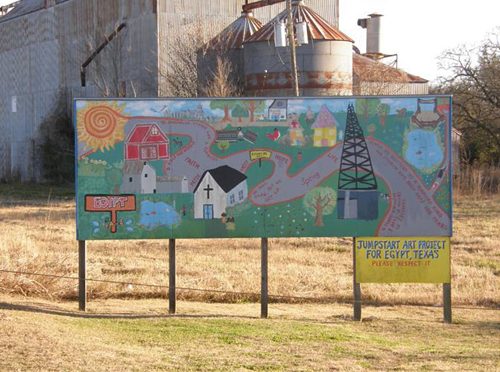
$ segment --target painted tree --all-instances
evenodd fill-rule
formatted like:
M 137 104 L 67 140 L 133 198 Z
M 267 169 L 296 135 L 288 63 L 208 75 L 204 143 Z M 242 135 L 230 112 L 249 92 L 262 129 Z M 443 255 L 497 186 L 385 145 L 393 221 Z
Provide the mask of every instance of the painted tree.
M 221 120 L 221 123 L 226 123 L 231 122 L 230 110 L 234 107 L 236 102 L 233 100 L 212 100 L 210 104 L 210 108 L 213 109 L 219 109 L 224 110 L 224 116 Z
M 368 130 L 369 135 L 373 137 L 374 133 L 375 135 L 376 129 L 376 125 L 372 123 L 370 124 L 369 124 L 367 128 Z
M 238 118 L 238 122 L 241 123 L 243 117 L 248 117 L 248 111 L 239 104 L 236 104 L 233 109 L 231 113 L 234 118 Z
M 389 105 L 384 103 L 380 103 L 377 108 L 377 113 L 379 117 L 379 120 L 382 126 L 385 126 L 385 122 L 388 114 L 389 114 L 390 110 L 390 106 Z
M 316 187 L 309 191 L 305 196 L 303 200 L 304 207 L 308 213 L 315 217 L 315 226 L 324 226 L 323 220 L 323 216 L 326 215 L 332 214 L 335 208 L 337 198 L 336 191 L 331 188 L 327 187 Z
M 355 108 L 356 113 L 361 116 L 366 120 L 369 116 L 373 116 L 377 114 L 377 109 L 380 103 L 380 100 L 375 98 L 362 98 L 360 99 L 356 99 Z
M 266 108 L 265 101 L 263 100 L 244 100 L 246 101 L 242 101 L 242 103 L 247 110 L 249 115 L 249 120 L 251 123 L 255 122 L 255 112 L 259 112 L 265 109 Z
M 230 146 L 230 142 L 226 140 L 222 140 L 224 141 L 218 141 L 217 143 L 217 147 L 223 152 L 225 152 Z
M 305 115 L 306 125 L 307 123 L 309 127 L 310 126 L 314 123 L 315 119 L 315 115 L 310 106 L 309 106 Z

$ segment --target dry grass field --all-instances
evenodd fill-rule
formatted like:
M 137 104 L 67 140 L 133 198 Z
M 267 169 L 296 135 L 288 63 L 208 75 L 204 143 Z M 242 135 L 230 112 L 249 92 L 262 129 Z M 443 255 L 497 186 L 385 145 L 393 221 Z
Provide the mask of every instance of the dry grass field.
M 28 186 L 14 187 L 2 184 L 0 193 L 0 270 L 22 271 L 76 277 L 78 257 L 75 237 L 74 202 L 70 190 L 38 187 L 33 193 Z M 500 231 L 500 195 L 479 197 L 461 196 L 454 204 L 454 236 L 452 240 L 452 297 L 454 305 L 471 305 L 498 308 L 500 303 L 500 252 L 498 235 Z M 307 299 L 271 298 L 274 302 L 349 302 L 352 298 L 352 270 L 351 239 L 304 239 L 269 239 L 269 291 L 271 295 L 302 297 Z M 177 240 L 177 287 L 230 292 L 229 293 L 186 290 L 179 291 L 179 300 L 214 302 L 250 302 L 258 300 L 260 285 L 260 239 L 228 239 L 224 240 Z M 93 241 L 88 243 L 88 275 L 90 279 L 162 285 L 168 285 L 168 270 L 167 241 Z M 33 296 L 49 299 L 66 300 L 77 299 L 77 281 L 50 277 L 19 275 L 0 272 L 0 293 Z M 381 305 L 408 304 L 437 305 L 441 304 L 441 285 L 366 284 L 362 286 L 363 302 Z M 98 298 L 166 298 L 166 288 L 90 282 L 88 286 L 91 301 Z
M 500 295 L 498 289 L 500 273 L 500 254 L 498 234 L 500 225 L 500 195 L 477 198 L 462 196 L 455 203 L 455 230 L 452 247 L 452 284 L 454 324 L 442 323 L 441 287 L 437 285 L 363 285 L 363 321 L 352 322 L 352 263 L 350 239 L 271 239 L 269 257 L 270 294 L 304 298 L 274 298 L 269 310 L 270 319 L 259 320 L 260 258 L 259 240 L 179 240 L 177 247 L 177 285 L 183 287 L 221 291 L 217 292 L 186 290 L 179 291 L 178 315 L 167 315 L 166 288 L 96 282 L 89 282 L 90 300 L 87 313 L 77 312 L 77 280 L 0 272 L 0 370 L 94 370 L 98 371 L 151 370 L 428 370 L 454 371 L 471 370 L 491 371 L 500 369 Z M 71 190 L 0 185 L 0 269 L 72 277 L 77 277 L 77 245 L 75 241 L 74 202 Z M 167 241 L 128 241 L 124 242 L 88 242 L 88 276 L 92 279 L 163 285 L 168 283 Z

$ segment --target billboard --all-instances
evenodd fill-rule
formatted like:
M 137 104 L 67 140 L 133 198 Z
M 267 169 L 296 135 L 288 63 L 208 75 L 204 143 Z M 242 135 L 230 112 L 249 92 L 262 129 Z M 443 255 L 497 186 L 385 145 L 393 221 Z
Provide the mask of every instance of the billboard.
M 119 239 L 254 237 L 416 236 L 451 236 L 451 98 L 447 96 L 385 96 L 379 97 L 254 98 L 216 99 L 128 99 L 75 101 L 77 210 L 77 236 L 78 240 Z

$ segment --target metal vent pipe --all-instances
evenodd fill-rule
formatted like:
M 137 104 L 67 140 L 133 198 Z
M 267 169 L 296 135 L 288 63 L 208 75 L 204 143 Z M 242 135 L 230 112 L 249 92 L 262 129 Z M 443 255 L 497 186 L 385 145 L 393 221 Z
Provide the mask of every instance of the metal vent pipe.
M 361 27 L 367 29 L 366 46 L 366 53 L 373 55 L 378 55 L 382 54 L 381 41 L 381 18 L 383 15 L 375 13 L 369 15 L 370 18 L 358 19 L 357 24 Z

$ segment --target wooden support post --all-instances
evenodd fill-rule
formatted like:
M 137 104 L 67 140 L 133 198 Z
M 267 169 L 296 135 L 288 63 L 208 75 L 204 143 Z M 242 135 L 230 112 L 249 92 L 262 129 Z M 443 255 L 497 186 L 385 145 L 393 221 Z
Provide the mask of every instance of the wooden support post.
M 261 238 L 261 318 L 268 318 L 268 238 Z
M 175 239 L 169 239 L 169 314 L 175 314 L 176 310 L 176 270 Z
M 354 315 L 354 320 L 359 321 L 361 320 L 361 309 L 362 305 L 361 298 L 361 288 L 359 283 L 357 283 L 356 278 L 356 269 L 357 271 L 356 262 L 356 240 L 357 239 L 353 238 L 353 251 L 352 249 L 353 257 L 353 289 L 354 301 L 353 305 Z
M 79 311 L 86 311 L 87 293 L 86 270 L 86 251 L 87 253 L 86 245 L 86 241 L 82 240 L 78 240 L 79 256 L 78 276 L 79 280 L 78 284 L 79 300 Z
M 291 55 L 290 60 L 292 79 L 293 95 L 297 97 L 300 95 L 299 90 L 297 63 L 296 48 L 295 41 L 294 28 L 294 24 L 292 12 L 292 0 L 286 0 L 287 18 L 287 22 L 288 36 Z
M 452 323 L 452 314 L 451 293 L 451 283 L 443 283 L 443 310 L 444 322 L 448 323 Z

